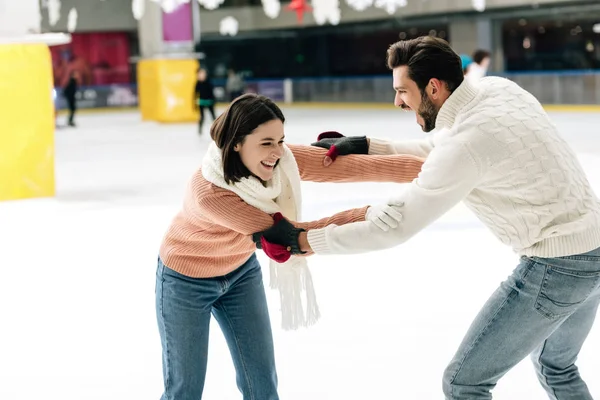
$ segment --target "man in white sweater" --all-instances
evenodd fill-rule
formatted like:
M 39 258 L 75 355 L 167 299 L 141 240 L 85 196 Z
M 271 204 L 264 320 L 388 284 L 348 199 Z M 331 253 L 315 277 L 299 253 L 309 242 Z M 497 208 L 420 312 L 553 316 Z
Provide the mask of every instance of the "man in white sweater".
M 425 140 L 394 142 L 358 137 L 325 139 L 317 144 L 341 155 L 353 153 L 366 139 L 369 154 L 388 154 L 405 153 L 427 157 L 419 177 L 405 188 L 394 202 L 401 204 L 402 220 L 397 228 L 384 232 L 366 221 L 302 232 L 284 220 L 280 222 L 277 237 L 270 231 L 263 232 L 265 239 L 301 251 L 312 251 L 318 254 L 352 254 L 389 248 L 402 244 L 457 204 L 462 200 L 502 242 L 511 246 L 521 258 L 511 277 L 500 285 L 480 311 L 444 374 L 443 389 L 447 399 L 491 399 L 491 391 L 502 376 L 525 357 L 531 355 L 540 381 L 550 397 L 559 400 L 587 400 L 592 398 L 574 363 L 594 321 L 600 299 L 600 206 L 573 151 L 561 137 L 538 101 L 530 94 L 511 81 L 495 77 L 484 78 L 476 85 L 463 79 L 459 56 L 441 39 L 424 37 L 395 43 L 388 49 L 388 66 L 393 72 L 396 106 L 415 111 L 417 120 L 425 132 L 436 131 Z M 282 236 L 282 224 L 288 223 L 288 232 Z

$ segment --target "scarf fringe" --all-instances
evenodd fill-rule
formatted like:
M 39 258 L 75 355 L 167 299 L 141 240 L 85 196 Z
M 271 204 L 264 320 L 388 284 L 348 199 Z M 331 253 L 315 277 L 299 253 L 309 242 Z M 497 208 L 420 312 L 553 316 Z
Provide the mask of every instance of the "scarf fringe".
M 290 263 L 293 265 L 277 264 L 272 262 L 270 265 L 270 287 L 273 289 L 279 289 L 282 315 L 282 328 L 285 330 L 295 330 L 301 327 L 306 327 L 314 325 L 320 319 L 320 313 L 316 298 L 313 281 L 310 271 L 305 264 L 299 263 Z

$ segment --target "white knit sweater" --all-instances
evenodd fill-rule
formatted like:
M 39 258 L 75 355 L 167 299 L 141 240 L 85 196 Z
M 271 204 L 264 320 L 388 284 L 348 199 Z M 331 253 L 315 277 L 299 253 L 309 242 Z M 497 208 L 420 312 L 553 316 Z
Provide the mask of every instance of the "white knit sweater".
M 341 226 L 332 226 L 308 231 L 308 241 L 316 254 L 349 254 L 391 248 L 404 242 L 448 211 L 462 200 L 496 236 L 520 255 L 544 257 L 556 257 L 583 253 L 600 247 L 600 205 L 573 151 L 561 137 L 538 101 L 533 96 L 513 82 L 503 78 L 487 77 L 475 84 L 464 81 L 447 100 L 442 107 L 436 121 L 436 131 L 426 139 L 417 141 L 393 142 L 371 139 L 369 153 L 374 154 L 406 153 L 427 157 L 419 177 L 404 187 L 395 199 L 403 202 L 403 220 L 398 228 L 383 232 L 368 222 L 359 222 Z

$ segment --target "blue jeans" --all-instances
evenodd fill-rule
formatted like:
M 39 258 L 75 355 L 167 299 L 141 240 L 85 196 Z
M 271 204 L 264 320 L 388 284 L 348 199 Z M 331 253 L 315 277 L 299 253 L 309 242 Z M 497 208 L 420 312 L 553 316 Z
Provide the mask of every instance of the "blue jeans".
M 600 300 L 600 248 L 584 254 L 557 258 L 522 257 L 519 265 L 492 295 L 476 317 L 453 359 L 444 373 L 443 388 L 446 399 L 492 399 L 491 391 L 502 376 L 530 354 L 540 382 L 552 400 L 592 400 L 591 396 L 575 365 L 578 354 L 592 327 Z
M 161 400 L 201 400 L 205 381 L 211 314 L 215 317 L 223 332 L 235 366 L 237 385 L 243 395 L 243 400 L 278 400 L 277 381 L 272 334 L 261 269 L 254 254 L 242 266 L 225 276 L 210 278 L 190 278 L 167 268 L 159 258 L 156 279 L 156 311 L 163 352 L 164 393 Z

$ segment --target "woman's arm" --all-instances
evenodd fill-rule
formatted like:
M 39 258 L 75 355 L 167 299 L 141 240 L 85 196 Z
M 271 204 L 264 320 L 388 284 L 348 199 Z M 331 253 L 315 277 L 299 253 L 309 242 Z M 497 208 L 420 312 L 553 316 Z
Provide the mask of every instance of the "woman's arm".
M 214 223 L 245 235 L 251 235 L 256 232 L 262 231 L 267 229 L 273 225 L 273 219 L 271 215 L 258 209 L 242 200 L 238 195 L 231 191 L 213 186 L 210 193 L 196 198 L 197 203 L 203 216 L 209 219 Z M 313 221 L 307 222 L 292 222 L 295 226 L 305 229 L 319 229 L 332 224 L 338 225 L 342 225 L 353 222 L 364 221 L 367 207 L 362 207 L 341 212 L 328 217 Z
M 417 178 L 422 166 L 424 159 L 416 156 L 403 154 L 391 155 L 348 155 L 337 158 L 335 162 L 326 167 L 322 164 L 327 150 L 318 147 L 288 144 L 295 158 L 298 165 L 301 179 L 306 181 L 321 182 L 386 182 L 407 183 Z

